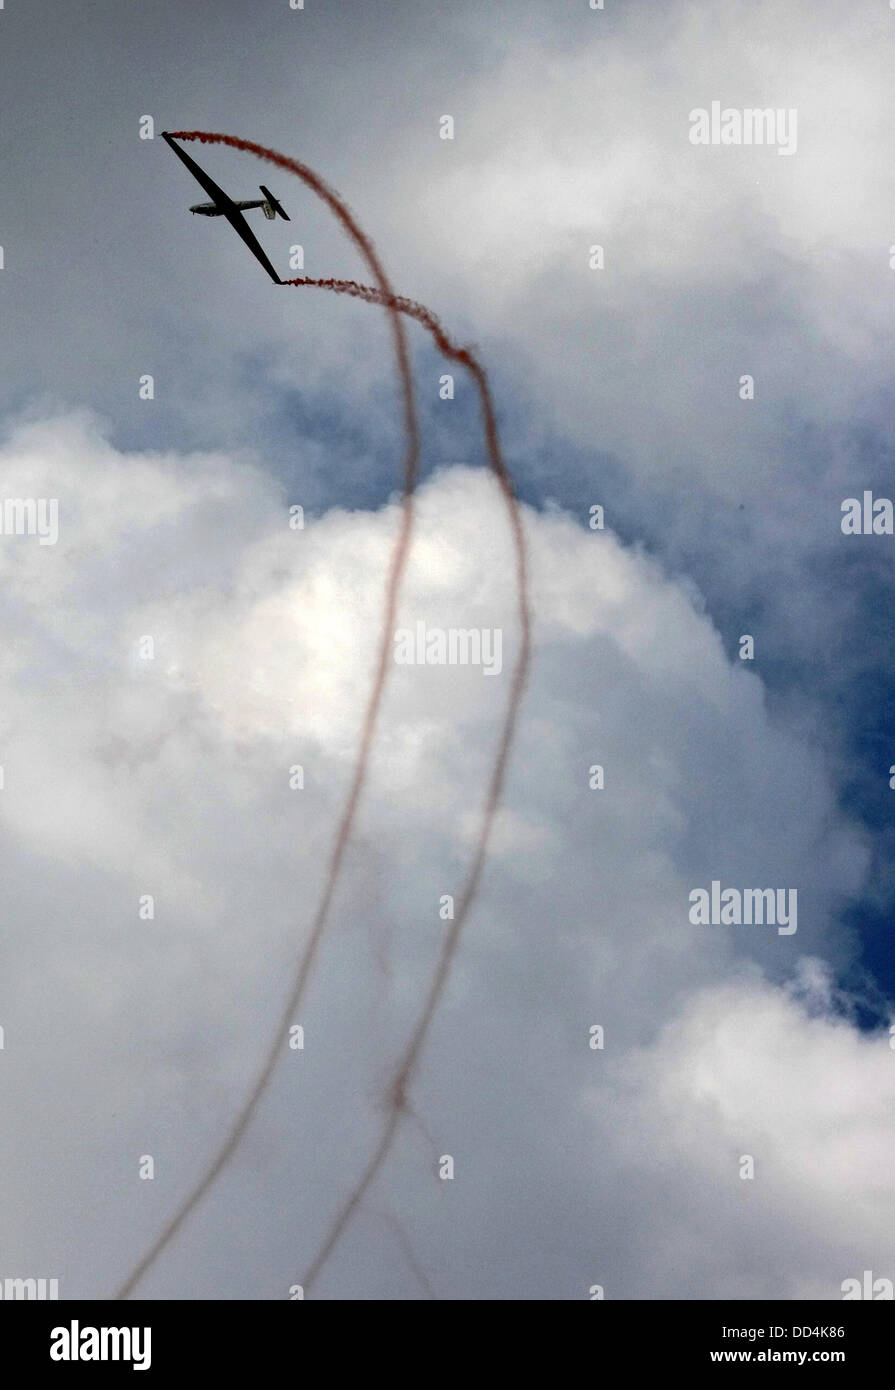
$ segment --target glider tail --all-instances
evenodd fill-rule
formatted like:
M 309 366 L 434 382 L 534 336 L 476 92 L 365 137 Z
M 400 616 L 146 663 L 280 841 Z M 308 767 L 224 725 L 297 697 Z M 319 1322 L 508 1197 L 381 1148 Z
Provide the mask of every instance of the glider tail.
M 263 210 L 266 217 L 273 220 L 277 214 L 284 220 L 291 220 L 283 209 L 280 203 L 268 189 L 264 185 L 259 185 L 260 189 L 266 201 Z

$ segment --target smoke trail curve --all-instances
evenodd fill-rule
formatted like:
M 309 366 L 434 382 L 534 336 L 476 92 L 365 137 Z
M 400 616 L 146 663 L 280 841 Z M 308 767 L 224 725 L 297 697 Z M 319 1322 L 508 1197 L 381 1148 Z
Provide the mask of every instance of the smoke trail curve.
M 393 292 L 374 247 L 340 197 L 315 172 L 298 161 L 238 137 L 199 131 L 171 133 L 176 138 L 223 144 L 249 152 L 296 174 L 330 207 L 360 251 L 378 285 L 374 288 L 351 282 L 314 281 L 303 278 L 283 283 L 317 285 L 383 305 L 389 314 L 404 402 L 404 418 L 407 441 L 402 499 L 402 516 L 386 589 L 385 613 L 376 671 L 365 714 L 354 775 L 333 846 L 323 892 L 278 1029 L 247 1098 L 208 1168 L 117 1292 L 117 1299 L 127 1298 L 207 1192 L 241 1142 L 275 1070 L 281 1040 L 303 997 L 322 939 L 365 779 L 388 669 L 390 641 L 402 579 L 409 553 L 413 521 L 413 497 L 418 471 L 420 443 L 413 386 L 401 314 L 409 315 L 427 327 L 443 354 L 467 367 L 480 394 L 489 459 L 509 508 L 514 541 L 522 639 L 473 863 L 462 893 L 456 918 L 446 938 L 420 1015 L 389 1089 L 389 1114 L 380 1141 L 354 1189 L 340 1209 L 306 1277 L 305 1287 L 310 1287 L 385 1160 L 406 1104 L 406 1092 L 443 992 L 465 920 L 479 884 L 502 787 L 530 658 L 531 615 L 528 600 L 526 550 L 518 504 L 501 454 L 497 426 L 486 374 L 470 350 L 454 346 L 430 310 Z
M 463 364 L 471 374 L 480 395 L 490 465 L 496 475 L 508 506 L 516 556 L 516 574 L 521 640 L 500 741 L 492 773 L 473 860 L 452 924 L 445 937 L 424 1005 L 390 1084 L 388 1113 L 380 1139 L 354 1187 L 338 1212 L 322 1245 L 303 1279 L 303 1289 L 307 1292 L 328 1259 L 351 1218 L 383 1166 L 394 1140 L 406 1102 L 406 1094 L 448 979 L 468 913 L 479 886 L 505 776 L 530 660 L 531 614 L 528 596 L 527 552 L 518 503 L 500 448 L 498 429 L 486 373 L 470 349 L 457 347 L 445 332 L 436 316 L 424 305 L 402 296 L 384 295 L 381 290 L 352 281 L 298 277 L 283 283 L 327 289 L 378 304 L 385 303 L 421 323 L 431 334 L 443 356 Z
M 364 717 L 354 773 L 331 852 L 324 887 L 305 950 L 300 957 L 292 985 L 271 1044 L 247 1096 L 212 1162 L 116 1293 L 117 1300 L 127 1298 L 213 1184 L 240 1143 L 271 1080 L 279 1055 L 280 1043 L 303 998 L 324 931 L 363 786 L 389 664 L 390 645 L 401 582 L 409 553 L 413 522 L 413 495 L 418 473 L 420 442 L 414 391 L 403 321 L 398 311 L 388 308 L 402 394 L 406 445 L 400 525 L 386 587 L 383 624 L 375 673 Z M 288 167 L 328 204 L 360 252 L 382 292 L 389 296 L 393 291 L 373 245 L 338 195 L 314 172 L 295 161 L 233 136 L 200 132 L 174 132 L 175 138 L 227 144 Z

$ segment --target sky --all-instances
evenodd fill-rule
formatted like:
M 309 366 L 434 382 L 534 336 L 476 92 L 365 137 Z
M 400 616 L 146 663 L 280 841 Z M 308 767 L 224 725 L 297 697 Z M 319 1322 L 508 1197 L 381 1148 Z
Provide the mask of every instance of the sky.
M 404 437 L 388 319 L 380 307 L 270 281 L 226 225 L 187 212 L 202 195 L 159 132 L 198 128 L 242 136 L 306 162 L 339 191 L 374 242 L 397 292 L 426 303 L 486 366 L 529 544 L 533 659 L 487 866 L 390 1155 L 307 1296 L 332 1299 L 581 1299 L 841 1298 L 846 1278 L 895 1278 L 895 1024 L 892 562 L 895 535 L 842 533 L 845 498 L 894 498 L 891 436 L 895 213 L 889 49 L 895 13 L 882 3 L 636 3 L 334 0 L 69 5 L 8 0 L 1 13 L 0 499 L 56 499 L 59 537 L 0 534 L 0 805 L 5 929 L 0 940 L 0 1223 L 5 1277 L 58 1277 L 62 1297 L 107 1298 L 120 1286 L 216 1152 L 269 1046 L 315 911 L 351 776 L 381 633 L 383 590 L 397 530 Z M 520 639 L 507 514 L 487 467 L 475 391 L 413 324 L 407 325 L 422 429 L 422 481 L 397 626 L 502 633 L 501 669 L 391 663 L 371 764 L 326 936 L 299 1016 L 305 1047 L 287 1046 L 245 1139 L 207 1196 L 137 1285 L 135 1298 L 289 1299 L 377 1142 L 389 1080 L 417 1018 L 447 925 L 439 909 L 468 873 Z M 284 278 L 298 244 L 307 276 L 370 277 L 334 219 L 297 179 L 234 150 L 189 147 L 234 198 L 270 186 L 292 221 L 247 216 Z M 691 112 L 714 103 L 798 113 L 793 147 L 693 144 Z M 692 894 L 713 885 L 796 894 L 798 929 L 692 920 Z

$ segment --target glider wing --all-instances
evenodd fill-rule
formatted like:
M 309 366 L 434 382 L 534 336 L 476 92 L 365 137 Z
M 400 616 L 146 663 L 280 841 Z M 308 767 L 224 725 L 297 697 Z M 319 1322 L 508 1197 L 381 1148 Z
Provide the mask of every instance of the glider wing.
M 257 239 L 236 204 L 174 140 L 167 132 L 162 132 L 162 137 L 168 144 L 197 180 L 275 283 L 282 284 L 281 280 Z

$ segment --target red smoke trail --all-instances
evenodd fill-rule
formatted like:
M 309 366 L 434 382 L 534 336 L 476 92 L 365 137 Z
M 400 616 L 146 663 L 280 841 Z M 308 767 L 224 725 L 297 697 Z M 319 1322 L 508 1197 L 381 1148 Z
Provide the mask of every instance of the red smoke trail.
M 381 642 L 375 675 L 365 714 L 354 775 L 333 846 L 323 893 L 279 1026 L 250 1093 L 209 1167 L 115 1296 L 126 1299 L 217 1178 L 243 1138 L 274 1072 L 282 1040 L 301 1003 L 324 931 L 365 779 L 386 677 L 400 586 L 408 558 L 413 521 L 413 495 L 417 478 L 420 445 L 411 372 L 401 314 L 409 315 L 426 326 L 444 355 L 466 367 L 474 379 L 481 401 L 489 459 L 507 503 L 515 546 L 521 644 L 473 861 L 453 924 L 446 935 L 422 1011 L 390 1085 L 388 1115 L 379 1144 L 338 1214 L 306 1277 L 305 1289 L 313 1282 L 388 1155 L 403 1112 L 410 1109 L 406 1094 L 446 983 L 465 920 L 479 884 L 505 775 L 530 657 L 531 618 L 528 600 L 526 549 L 518 503 L 503 459 L 486 373 L 470 351 L 453 345 L 429 309 L 394 294 L 374 247 L 340 197 L 309 167 L 269 149 L 234 136 L 198 131 L 172 132 L 173 138 L 223 144 L 246 151 L 297 175 L 329 206 L 356 245 L 376 282 L 376 288 L 345 282 L 298 280 L 285 283 L 318 285 L 383 305 L 389 314 L 403 396 L 407 443 L 400 527 L 387 584 Z
M 444 356 L 467 367 L 479 392 L 490 465 L 497 478 L 508 507 L 516 557 L 516 572 L 521 644 L 511 686 L 505 720 L 492 773 L 473 860 L 453 922 L 445 937 L 423 1008 L 390 1084 L 388 1113 L 379 1142 L 349 1196 L 339 1210 L 322 1245 L 302 1282 L 306 1293 L 328 1259 L 350 1219 L 377 1176 L 391 1148 L 403 1112 L 409 1106 L 406 1095 L 447 981 L 470 907 L 479 886 L 514 735 L 530 658 L 531 616 L 528 598 L 527 551 L 518 503 L 501 452 L 495 414 L 485 370 L 469 349 L 458 347 L 448 337 L 437 318 L 424 304 L 353 281 L 299 277 L 283 283 L 321 288 L 395 309 L 420 322 L 430 333 Z
M 375 674 L 363 722 L 356 766 L 331 853 L 323 893 L 273 1040 L 247 1097 L 214 1160 L 115 1295 L 126 1299 L 182 1226 L 185 1220 L 211 1187 L 244 1136 L 275 1069 L 281 1043 L 301 1003 L 327 922 L 332 900 L 362 790 L 387 673 L 400 585 L 408 557 L 413 520 L 413 493 L 417 479 L 420 445 L 413 386 L 403 322 L 397 310 L 388 309 L 404 405 L 406 444 L 401 521 L 386 588 L 382 634 Z M 176 138 L 226 144 L 256 154 L 292 171 L 330 206 L 358 249 L 383 294 L 392 294 L 391 286 L 373 246 L 340 198 L 312 171 L 297 162 L 236 137 L 198 132 L 174 132 Z

